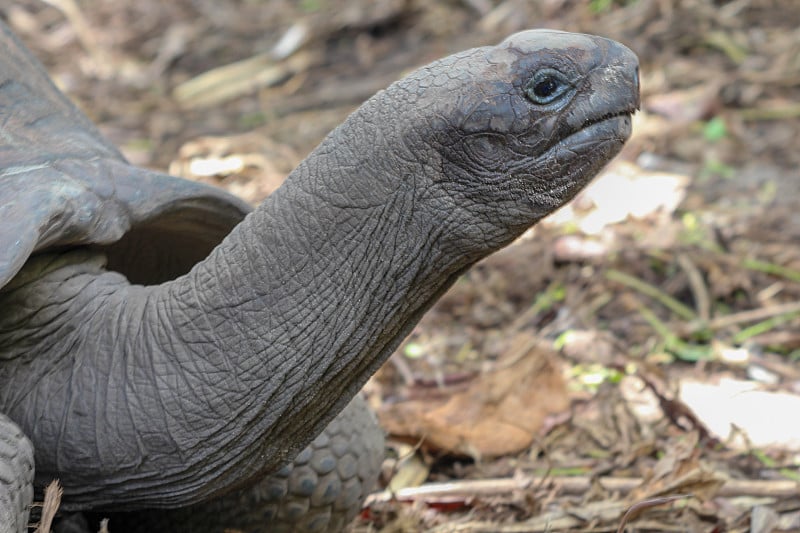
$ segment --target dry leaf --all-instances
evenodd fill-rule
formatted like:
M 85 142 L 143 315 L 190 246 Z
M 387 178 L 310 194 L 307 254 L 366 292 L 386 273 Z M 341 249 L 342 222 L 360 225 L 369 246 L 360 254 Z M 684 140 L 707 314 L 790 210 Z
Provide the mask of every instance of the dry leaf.
M 518 334 L 512 343 L 507 357 L 500 361 L 494 370 L 480 376 L 466 388 L 440 400 L 411 401 L 385 406 L 380 415 L 382 425 L 393 435 L 424 439 L 427 446 L 476 457 L 495 456 L 517 452 L 529 446 L 548 415 L 562 411 L 569 405 L 565 383 L 549 349 L 544 347 L 531 334 Z
M 40 521 L 35 533 L 50 533 L 52 522 L 59 508 L 63 491 L 58 479 L 50 482 L 45 489 L 44 502 L 43 501 Z
M 667 495 L 682 494 L 691 495 L 705 502 L 714 496 L 724 484 L 724 479 L 703 465 L 699 460 L 701 449 L 697 446 L 699 438 L 697 432 L 691 432 L 676 440 L 671 441 L 671 446 L 667 449 L 665 454 L 654 467 L 651 474 L 636 490 L 632 491 L 628 498 L 631 503 Z

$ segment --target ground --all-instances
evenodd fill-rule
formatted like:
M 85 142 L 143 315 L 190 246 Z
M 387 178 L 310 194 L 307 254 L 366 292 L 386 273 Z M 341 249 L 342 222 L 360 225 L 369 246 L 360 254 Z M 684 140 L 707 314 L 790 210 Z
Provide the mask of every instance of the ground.
M 412 68 L 457 50 L 498 41 L 518 29 L 542 27 L 601 34 L 626 43 L 641 59 L 643 109 L 634 120 L 634 138 L 606 172 L 568 207 L 468 273 L 427 316 L 365 390 L 391 437 L 384 479 L 393 491 L 375 494 L 355 531 L 636 531 L 787 531 L 800 529 L 800 431 L 795 420 L 800 404 L 800 13 L 795 0 L 678 1 L 640 0 L 544 1 L 280 0 L 23 0 L 0 13 L 44 63 L 59 85 L 135 163 L 223 186 L 255 203 L 270 193 L 316 143 L 362 101 Z

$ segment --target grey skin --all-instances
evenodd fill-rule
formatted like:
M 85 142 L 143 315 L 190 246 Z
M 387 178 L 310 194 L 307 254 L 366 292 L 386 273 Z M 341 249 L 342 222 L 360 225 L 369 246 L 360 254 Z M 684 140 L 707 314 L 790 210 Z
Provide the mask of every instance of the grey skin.
M 436 300 L 475 262 L 505 245 L 575 195 L 621 148 L 630 133 L 632 114 L 639 105 L 637 58 L 628 48 L 603 38 L 550 31 L 523 31 L 497 45 L 469 50 L 429 64 L 373 96 L 327 137 L 269 198 L 233 228 L 247 208 L 220 191 L 131 167 L 55 89 L 22 46 L 4 28 L 0 58 L 0 287 L 0 408 L 35 445 L 36 489 L 57 477 L 64 486 L 63 509 L 170 509 L 212 500 L 282 469 L 333 420 Z

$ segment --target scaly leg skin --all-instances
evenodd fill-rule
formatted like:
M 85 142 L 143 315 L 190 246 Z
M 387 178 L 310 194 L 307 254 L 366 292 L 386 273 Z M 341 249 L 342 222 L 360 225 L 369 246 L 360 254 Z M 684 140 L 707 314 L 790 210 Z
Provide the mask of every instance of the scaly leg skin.
M 34 457 L 32 444 L 25 436 L 19 427 L 4 415 L 0 414 L 0 533 L 22 533 L 27 531 L 28 515 L 33 496 Z
M 373 414 L 362 397 L 357 396 L 292 463 L 250 487 L 233 492 L 215 500 L 181 509 L 149 511 L 111 515 L 108 529 L 115 533 L 164 531 L 202 533 L 226 531 L 285 533 L 290 532 L 338 532 L 343 530 L 360 511 L 364 498 L 375 487 L 384 454 L 384 438 Z

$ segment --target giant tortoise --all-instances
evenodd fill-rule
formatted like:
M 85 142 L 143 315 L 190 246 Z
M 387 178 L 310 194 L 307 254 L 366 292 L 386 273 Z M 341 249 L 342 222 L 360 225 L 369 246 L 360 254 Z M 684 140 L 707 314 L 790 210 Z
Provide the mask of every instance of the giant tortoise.
M 0 23 L 0 532 L 24 531 L 32 494 L 57 477 L 64 488 L 61 510 L 110 512 L 112 533 L 145 524 L 150 530 L 336 531 L 345 527 L 376 475 L 383 440 L 362 401 L 353 399 L 366 379 L 383 363 L 431 305 L 475 262 L 504 246 L 575 195 L 621 148 L 631 131 L 631 115 L 639 105 L 636 56 L 621 44 L 599 37 L 542 30 L 517 33 L 497 45 L 468 50 L 431 63 L 374 95 L 328 136 L 256 210 L 219 189 L 132 166 L 53 85 L 40 65 L 7 28 Z

